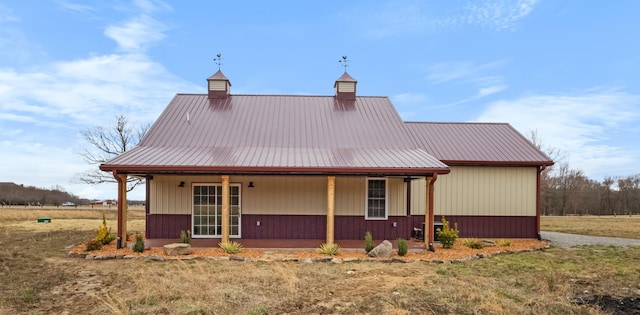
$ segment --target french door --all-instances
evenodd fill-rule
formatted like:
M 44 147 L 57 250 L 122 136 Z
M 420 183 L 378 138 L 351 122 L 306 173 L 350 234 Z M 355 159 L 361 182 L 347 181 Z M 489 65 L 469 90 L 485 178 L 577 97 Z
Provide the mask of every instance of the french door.
M 198 238 L 216 238 L 222 236 L 222 184 L 193 184 L 193 217 L 192 229 L 193 237 Z M 240 238 L 240 221 L 241 217 L 240 208 L 240 185 L 234 184 L 230 184 L 230 216 L 229 220 L 230 226 L 230 237 L 235 238 Z

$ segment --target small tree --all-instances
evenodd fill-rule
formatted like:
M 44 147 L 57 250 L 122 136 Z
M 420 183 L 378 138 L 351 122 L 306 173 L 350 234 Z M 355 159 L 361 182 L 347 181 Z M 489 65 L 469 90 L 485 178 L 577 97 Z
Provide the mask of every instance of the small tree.
M 454 223 L 454 227 L 455 228 L 451 229 L 449 223 L 444 216 L 441 219 L 443 225 L 442 229 L 438 228 L 436 232 L 441 243 L 443 248 L 448 249 L 452 248 L 455 242 L 459 235 L 457 223 Z
M 82 151 L 81 155 L 89 164 L 98 165 L 103 163 L 123 153 L 137 145 L 142 139 L 150 127 L 150 125 L 144 125 L 136 130 L 130 125 L 127 116 L 120 114 L 115 117 L 115 125 L 106 128 L 101 126 L 83 130 L 80 133 L 90 146 Z M 117 183 L 112 174 L 101 171 L 95 167 L 76 176 L 80 182 L 93 185 L 104 183 Z M 131 177 L 127 177 L 127 191 L 131 191 L 137 186 L 144 183 L 144 179 Z
M 374 244 L 371 232 L 369 231 L 368 230 L 365 234 L 365 251 L 368 253 L 375 247 Z

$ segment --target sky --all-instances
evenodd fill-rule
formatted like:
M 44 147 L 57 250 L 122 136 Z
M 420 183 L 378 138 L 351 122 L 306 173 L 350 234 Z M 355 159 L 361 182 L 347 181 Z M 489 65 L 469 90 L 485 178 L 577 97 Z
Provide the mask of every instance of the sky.
M 124 113 L 135 126 L 153 123 L 176 93 L 206 93 L 206 78 L 219 70 L 213 58 L 222 53 L 222 70 L 232 84 L 232 94 L 282 94 L 333 95 L 333 83 L 344 71 L 340 58 L 348 55 L 347 72 L 358 81 L 358 95 L 389 96 L 403 120 L 442 122 L 508 122 L 526 136 L 534 130 L 544 147 L 559 149 L 561 160 L 593 179 L 640 174 L 640 18 L 640 1 L 547 1 L 543 0 L 431 1 L 160 1 L 45 0 L 39 1 L 0 1 L 0 181 L 46 188 L 57 186 L 83 198 L 100 199 L 117 197 L 116 185 L 108 184 L 93 186 L 79 183 L 76 175 L 98 166 L 87 164 L 79 154 L 87 145 L 80 132 L 92 127 L 113 125 L 116 115 Z M 127 196 L 131 199 L 144 200 L 144 189 L 138 188 Z

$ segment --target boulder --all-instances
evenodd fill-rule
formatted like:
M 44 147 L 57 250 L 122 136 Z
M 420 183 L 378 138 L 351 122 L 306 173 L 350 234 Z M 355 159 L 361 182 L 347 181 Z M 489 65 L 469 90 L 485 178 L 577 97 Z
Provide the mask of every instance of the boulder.
M 192 253 L 191 245 L 186 243 L 174 243 L 170 244 L 164 245 L 164 249 L 165 253 L 169 256 L 188 255 Z
M 496 246 L 496 242 L 492 240 L 483 239 L 481 242 L 482 246 L 485 247 L 494 247 Z
M 379 258 L 389 258 L 393 250 L 393 247 L 391 242 L 387 240 L 385 240 L 368 253 L 369 258 L 370 257 Z

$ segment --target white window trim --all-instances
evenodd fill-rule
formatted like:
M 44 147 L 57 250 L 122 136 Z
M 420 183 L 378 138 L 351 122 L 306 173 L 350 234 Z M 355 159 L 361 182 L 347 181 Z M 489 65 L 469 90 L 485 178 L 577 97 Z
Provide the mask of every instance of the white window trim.
M 194 206 L 193 200 L 194 188 L 196 186 L 222 186 L 222 182 L 193 182 L 191 185 L 191 193 L 190 197 L 191 209 L 191 226 L 192 238 L 197 239 L 205 239 L 220 238 L 222 235 L 193 235 L 195 217 L 193 212 L 195 211 Z M 238 228 L 238 235 L 230 235 L 229 238 L 240 239 L 242 236 L 242 229 L 241 231 L 242 223 L 242 183 L 230 183 L 230 187 L 234 186 L 238 187 L 238 198 L 239 196 L 238 205 L 239 209 Z
M 389 201 L 389 194 L 388 179 L 385 177 L 366 177 L 365 180 L 365 220 L 388 220 L 389 209 L 388 205 Z M 385 213 L 384 217 L 369 217 L 368 206 L 369 202 L 368 193 L 369 180 L 384 180 L 385 184 Z

